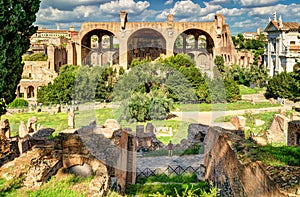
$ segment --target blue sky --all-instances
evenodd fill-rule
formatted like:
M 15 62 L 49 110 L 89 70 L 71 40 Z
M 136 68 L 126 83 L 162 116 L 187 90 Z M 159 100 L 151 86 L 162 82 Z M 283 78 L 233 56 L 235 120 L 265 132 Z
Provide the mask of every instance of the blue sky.
M 215 13 L 222 13 L 225 17 L 226 23 L 228 23 L 232 35 L 242 32 L 253 32 L 259 27 L 264 28 L 267 26 L 269 17 L 271 17 L 276 10 L 277 16 L 281 15 L 284 22 L 296 22 L 300 23 L 300 5 L 299 0 L 205 0 L 207 1 L 196 0 L 125 0 L 113 1 L 101 0 L 41 0 L 41 8 L 37 15 L 37 20 L 35 24 L 41 27 L 54 29 L 58 26 L 62 29 L 67 29 L 72 25 L 79 31 L 82 22 L 95 21 L 119 21 L 119 10 L 126 10 L 128 13 L 128 21 L 165 21 L 168 14 L 173 13 L 176 21 L 213 21 Z

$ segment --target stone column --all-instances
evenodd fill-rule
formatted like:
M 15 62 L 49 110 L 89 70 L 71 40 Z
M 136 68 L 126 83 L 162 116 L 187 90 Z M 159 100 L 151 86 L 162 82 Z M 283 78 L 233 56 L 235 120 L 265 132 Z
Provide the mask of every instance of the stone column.
M 175 43 L 174 39 L 166 39 L 166 56 L 168 57 L 173 55 L 174 53 L 174 41 Z
M 115 36 L 111 35 L 110 36 L 110 50 L 114 49 L 113 48 L 113 37 Z
M 72 65 L 74 65 L 75 64 L 73 60 L 74 60 L 74 54 L 73 47 L 73 43 L 67 43 L 67 64 Z
M 183 53 L 186 53 L 186 43 L 187 45 L 186 41 L 186 37 L 188 37 L 184 34 L 182 34 L 183 40 Z
M 80 48 L 82 48 L 80 44 L 76 44 L 75 47 L 76 47 L 77 59 L 77 65 L 82 65 L 82 56 L 81 51 L 82 49 Z
M 33 95 L 34 93 L 33 97 L 36 101 L 37 97 L 38 87 L 34 87 Z
M 126 64 L 128 64 L 127 60 L 128 56 L 127 51 L 128 50 L 127 43 L 127 39 L 123 38 L 120 38 L 119 41 L 119 65 L 123 67 L 126 71 L 128 65 Z
M 199 36 L 195 36 L 195 48 L 197 51 L 198 47 L 198 42 Z
M 28 97 L 28 93 L 27 90 L 28 92 L 28 87 L 24 87 L 24 99 L 26 100 Z
M 75 117 L 74 108 L 72 107 L 71 106 L 70 111 L 68 114 L 68 128 L 70 129 L 74 129 L 75 127 Z

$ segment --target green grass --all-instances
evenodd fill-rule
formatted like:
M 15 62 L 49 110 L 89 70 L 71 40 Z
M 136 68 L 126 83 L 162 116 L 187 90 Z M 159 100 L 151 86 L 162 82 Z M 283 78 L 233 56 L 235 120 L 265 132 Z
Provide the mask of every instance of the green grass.
M 241 115 L 244 116 L 246 119 L 246 127 L 249 127 L 250 129 L 249 131 L 249 129 L 245 131 L 245 137 L 248 138 L 250 134 L 250 131 L 254 133 L 257 134 L 261 134 L 269 128 L 273 120 L 275 114 L 279 112 L 266 112 L 264 113 L 254 114 L 248 113 Z M 219 117 L 215 119 L 215 122 L 230 122 L 230 120 L 231 116 L 226 116 L 224 117 Z M 255 126 L 254 122 L 255 120 L 256 119 L 263 120 L 265 123 L 263 125 L 259 126 Z
M 258 87 L 254 88 L 248 87 L 243 85 L 239 85 L 239 87 L 241 95 L 252 94 L 256 94 L 262 92 L 263 92 L 267 89 L 265 88 L 256 88 Z
M 136 183 L 139 184 L 153 183 L 160 182 L 178 183 L 191 183 L 198 182 L 197 180 L 197 176 L 196 174 L 192 174 L 174 175 L 168 176 L 164 174 L 160 174 L 162 175 L 151 176 L 147 178 L 143 177 L 137 179 Z
M 9 121 L 12 133 L 11 136 L 16 136 L 18 133 L 18 129 L 21 121 L 24 121 L 25 125 L 27 125 L 28 119 L 32 117 L 32 116 L 36 116 L 38 120 L 37 123 L 47 128 L 52 128 L 56 130 L 56 131 L 60 131 L 68 128 L 68 118 L 66 113 L 59 113 L 52 115 L 51 115 L 47 112 L 32 112 L 30 113 L 21 113 L 9 115 L 5 115 L 1 116 L 1 119 L 7 118 Z
M 187 191 L 195 193 L 189 196 L 201 196 L 205 192 L 209 191 L 209 188 L 206 182 L 202 181 L 198 183 L 196 175 L 192 174 L 181 175 L 177 176 L 169 176 L 162 174 L 163 175 L 151 176 L 148 178 L 139 178 L 136 185 L 131 185 L 126 191 L 127 196 L 137 196 L 141 197 L 152 196 L 176 196 L 176 192 L 181 196 L 187 196 Z
M 253 161 L 261 161 L 266 164 L 268 165 L 275 166 L 283 166 L 287 165 L 294 166 L 300 166 L 300 159 L 299 161 L 300 155 L 300 147 L 292 147 L 284 145 L 276 146 L 272 145 L 274 144 L 269 144 L 265 146 L 259 146 L 256 144 L 248 143 L 247 145 L 249 153 L 247 154 L 247 158 L 251 159 Z
M 197 104 L 176 104 L 175 107 L 177 110 L 175 111 L 201 111 L 199 112 L 206 111 L 227 111 L 232 110 L 251 109 L 266 108 L 273 107 L 277 107 L 281 105 L 277 104 L 272 104 L 268 102 L 260 102 L 253 104 L 249 102 L 241 101 L 237 101 L 239 102 L 231 103 L 223 103 L 209 104 L 205 103 Z
M 45 183 L 38 189 L 33 191 L 29 190 L 19 189 L 11 190 L 7 192 L 3 193 L 0 194 L 0 196 L 4 196 L 11 197 L 54 197 L 52 196 L 59 197 L 82 197 L 86 196 L 88 186 L 93 177 L 82 178 L 74 175 L 70 174 L 58 180 L 53 176 L 49 181 Z M 78 192 L 71 188 L 76 184 L 80 184 L 81 188 L 85 188 L 85 189 Z

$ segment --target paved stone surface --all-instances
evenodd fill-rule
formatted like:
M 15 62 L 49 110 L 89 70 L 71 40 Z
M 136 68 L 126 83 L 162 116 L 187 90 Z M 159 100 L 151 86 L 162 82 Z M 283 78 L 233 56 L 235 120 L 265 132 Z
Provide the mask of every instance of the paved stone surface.
M 163 169 L 169 167 L 167 166 L 175 167 L 180 166 L 184 168 L 191 166 L 194 168 L 199 167 L 201 163 L 202 165 L 204 162 L 204 154 L 198 154 L 200 155 L 180 156 L 176 156 L 168 157 L 170 156 L 150 157 L 141 157 L 137 158 L 137 168 L 141 170 L 148 168 L 153 170 L 156 169 L 161 168 Z
M 212 126 L 220 126 L 224 128 L 231 129 L 232 129 L 232 125 L 227 123 L 215 123 L 214 120 L 219 117 L 231 115 L 231 116 L 238 115 L 242 115 L 246 113 L 246 112 L 250 112 L 254 114 L 266 112 L 278 111 L 281 109 L 289 110 L 293 107 L 289 105 L 285 105 L 287 106 L 273 107 L 268 108 L 250 109 L 237 110 L 227 111 L 220 111 L 200 112 L 195 111 L 193 112 L 170 112 L 178 117 L 176 117 L 173 119 L 184 121 L 198 122 L 199 123 Z

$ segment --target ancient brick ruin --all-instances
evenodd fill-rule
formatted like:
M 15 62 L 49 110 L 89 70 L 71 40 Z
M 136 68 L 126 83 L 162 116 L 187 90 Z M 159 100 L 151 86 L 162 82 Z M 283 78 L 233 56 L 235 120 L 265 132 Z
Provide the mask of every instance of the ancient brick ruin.
M 288 146 L 300 146 L 300 121 L 298 120 L 293 120 L 295 121 L 290 121 L 288 124 L 288 136 L 287 143 L 288 141 Z

